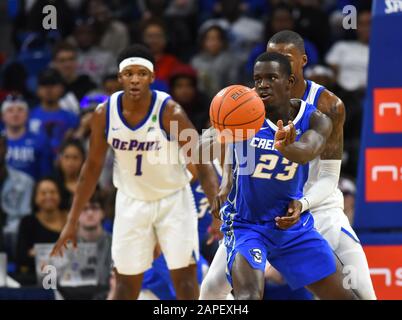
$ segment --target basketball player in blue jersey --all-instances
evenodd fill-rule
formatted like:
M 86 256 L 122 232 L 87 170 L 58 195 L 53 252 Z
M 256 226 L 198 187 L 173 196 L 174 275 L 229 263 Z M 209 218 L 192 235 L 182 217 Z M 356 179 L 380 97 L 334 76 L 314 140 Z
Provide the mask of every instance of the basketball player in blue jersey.
M 113 150 L 115 158 L 114 165 L 113 181 L 117 191 L 112 246 L 112 257 L 115 269 L 117 285 L 114 299 L 136 299 L 140 291 L 144 272 L 151 267 L 155 245 L 158 241 L 167 263 L 178 299 L 198 299 L 198 285 L 196 275 L 196 263 L 198 252 L 197 216 L 183 159 L 183 153 L 179 148 L 189 142 L 187 157 L 194 159 L 191 146 L 199 142 L 194 140 L 180 141 L 179 137 L 187 128 L 192 132 L 196 132 L 182 108 L 165 93 L 149 89 L 154 79 L 154 59 L 151 53 L 145 46 L 133 45 L 122 52 L 118 58 L 119 70 L 118 78 L 124 89 L 111 95 L 107 102 L 98 106 L 92 119 L 89 155 L 81 172 L 68 221 L 52 251 L 52 255 L 62 254 L 67 242 L 72 241 L 75 246 L 78 217 L 94 190 L 102 169 L 105 156 L 109 144 Z M 200 182 L 209 201 L 213 201 L 218 189 L 218 178 L 211 164 L 195 164 L 200 175 Z M 171 124 L 178 129 L 176 133 L 171 128 Z
M 286 216 L 290 202 L 303 197 L 303 188 L 308 176 L 308 162 L 317 157 L 323 150 L 332 129 L 332 121 L 313 106 L 301 100 L 291 100 L 290 91 L 295 82 L 288 59 L 283 55 L 276 53 L 264 53 L 257 58 L 254 69 L 254 78 L 256 90 L 266 106 L 266 121 L 258 133 L 250 140 L 234 143 L 233 152 L 235 160 L 233 187 L 221 212 L 223 221 L 222 230 L 225 236 L 225 245 L 227 249 L 227 263 L 228 277 L 236 299 L 263 299 L 265 265 L 267 261 L 280 272 L 292 289 L 306 287 L 320 299 L 356 299 L 354 292 L 344 288 L 341 266 L 328 244 L 314 228 L 314 224 L 310 211 L 304 211 L 297 223 L 286 229 L 280 227 L 277 217 Z M 284 128 L 282 123 L 289 123 L 289 129 Z
M 327 141 L 325 149 L 320 156 L 310 162 L 309 167 L 309 176 L 304 188 L 304 195 L 302 201 L 292 201 L 289 208 L 288 217 L 278 218 L 279 225 L 284 228 L 289 227 L 297 222 L 303 209 L 309 209 L 313 215 L 315 228 L 326 239 L 341 262 L 346 267 L 345 272 L 352 280 L 352 287 L 357 295 L 362 299 L 377 299 L 372 283 L 366 257 L 360 242 L 343 211 L 343 195 L 337 187 L 340 173 L 343 150 L 343 127 L 345 116 L 345 107 L 342 101 L 326 88 L 304 78 L 303 70 L 308 58 L 305 53 L 304 42 L 301 36 L 295 32 L 287 30 L 275 34 L 269 41 L 267 45 L 267 52 L 275 52 L 283 54 L 289 59 L 295 79 L 295 83 L 291 91 L 291 97 L 301 99 L 315 106 L 332 120 L 333 127 L 332 132 Z M 221 245 L 216 253 L 208 273 L 201 286 L 201 299 L 224 299 L 232 289 L 225 277 L 226 253 L 225 247 Z M 225 201 L 231 186 L 231 178 L 224 180 L 220 193 L 220 198 L 215 200 L 216 209 Z M 231 170 L 224 171 L 231 174 Z

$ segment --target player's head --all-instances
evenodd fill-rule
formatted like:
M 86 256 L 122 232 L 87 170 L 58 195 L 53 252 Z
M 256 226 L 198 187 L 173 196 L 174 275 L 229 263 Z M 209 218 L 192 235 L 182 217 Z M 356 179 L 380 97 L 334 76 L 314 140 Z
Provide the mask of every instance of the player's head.
M 290 91 L 295 81 L 294 76 L 291 71 L 290 61 L 284 55 L 277 53 L 269 53 L 265 52 L 257 58 L 254 67 L 254 79 L 256 91 L 263 101 L 266 108 L 279 107 L 287 103 L 290 98 Z
M 302 37 L 297 33 L 293 31 L 288 30 L 284 30 L 277 33 L 272 36 L 268 42 L 267 45 L 266 51 L 270 53 L 276 52 L 286 56 L 289 60 L 292 68 L 292 73 L 298 76 L 303 76 L 303 68 L 307 63 L 307 56 L 305 52 L 304 41 Z
M 121 52 L 118 58 L 118 66 L 119 70 L 118 77 L 119 81 L 122 85 L 125 93 L 134 100 L 138 100 L 144 97 L 149 90 L 149 86 L 154 80 L 154 69 L 155 61 L 153 55 L 147 47 L 139 44 L 134 44 Z

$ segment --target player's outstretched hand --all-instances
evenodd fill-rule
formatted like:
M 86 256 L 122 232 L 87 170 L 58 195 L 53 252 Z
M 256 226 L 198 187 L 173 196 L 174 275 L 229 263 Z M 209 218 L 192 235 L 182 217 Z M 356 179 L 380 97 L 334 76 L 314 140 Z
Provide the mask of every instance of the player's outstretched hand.
M 302 208 L 302 204 L 300 201 L 296 200 L 292 200 L 289 204 L 288 209 L 286 216 L 281 217 L 277 217 L 275 218 L 276 224 L 279 228 L 283 229 L 287 229 L 296 224 L 300 219 L 301 212 Z
M 296 131 L 293 122 L 291 121 L 288 122 L 288 126 L 286 127 L 283 126 L 283 122 L 282 120 L 278 120 L 277 125 L 278 129 L 276 133 L 275 134 L 275 148 L 278 150 L 294 142 L 296 138 Z
M 213 217 L 213 220 L 210 227 L 208 229 L 209 237 L 206 243 L 208 245 L 212 244 L 213 242 L 214 241 L 222 239 L 223 235 L 220 229 L 222 222 L 222 221 Z
M 72 243 L 74 248 L 77 248 L 77 224 L 72 222 L 68 221 L 64 227 L 59 238 L 57 242 L 54 246 L 50 254 L 51 257 L 55 256 L 59 256 L 63 257 L 63 250 L 67 248 L 67 244 L 70 240 Z

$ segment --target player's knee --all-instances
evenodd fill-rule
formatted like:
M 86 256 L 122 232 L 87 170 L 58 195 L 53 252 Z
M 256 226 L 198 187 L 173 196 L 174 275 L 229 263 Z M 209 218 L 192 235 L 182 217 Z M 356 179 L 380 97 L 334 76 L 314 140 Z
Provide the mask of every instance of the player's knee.
M 125 281 L 121 279 L 117 279 L 116 282 L 116 295 L 119 299 L 124 300 L 135 300 L 138 298 L 139 292 L 139 286 L 136 284 L 131 282 Z

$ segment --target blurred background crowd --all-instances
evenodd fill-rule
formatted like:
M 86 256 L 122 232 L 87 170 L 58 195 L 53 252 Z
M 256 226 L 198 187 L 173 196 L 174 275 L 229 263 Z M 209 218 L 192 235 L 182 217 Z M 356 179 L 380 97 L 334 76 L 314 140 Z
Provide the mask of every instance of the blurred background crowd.
M 89 125 L 94 108 L 115 91 L 122 90 L 117 78 L 117 54 L 129 44 L 137 42 L 147 45 L 156 58 L 156 79 L 151 88 L 168 92 L 184 108 L 199 131 L 209 126 L 208 115 L 210 99 L 222 88 L 231 84 L 243 84 L 253 87 L 252 70 L 255 58 L 264 51 L 269 38 L 277 32 L 287 29 L 300 33 L 304 39 L 308 61 L 305 71 L 305 77 L 327 87 L 344 101 L 347 113 L 344 131 L 344 155 L 340 187 L 345 195 L 345 211 L 353 223 L 354 200 L 360 133 L 367 76 L 370 29 L 370 1 L 346 0 L 113 0 L 9 0 L 0 2 L 0 97 L 1 111 L 0 132 L 0 251 L 8 253 L 7 273 L 25 287 L 37 284 L 34 260 L 34 243 L 54 243 L 62 230 L 88 146 Z M 96 193 L 81 215 L 79 236 L 80 241 L 98 243 L 100 263 L 109 267 L 115 189 L 112 184 L 113 154 L 109 154 Z M 357 30 L 345 30 L 342 25 L 342 10 L 347 4 L 357 7 Z M 44 30 L 42 8 L 50 3 L 57 8 L 57 30 Z M 110 269 L 105 267 L 100 282 L 107 287 Z M 204 254 L 210 262 L 214 252 L 205 248 Z

